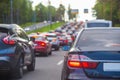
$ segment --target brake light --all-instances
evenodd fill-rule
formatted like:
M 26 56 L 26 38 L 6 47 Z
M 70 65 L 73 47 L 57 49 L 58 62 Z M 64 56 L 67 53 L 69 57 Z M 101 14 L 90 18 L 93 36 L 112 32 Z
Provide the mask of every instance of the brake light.
M 79 61 L 68 61 L 68 65 L 71 67 L 75 68 L 79 68 L 82 67 Z
M 15 44 L 15 41 L 11 39 L 10 40 L 8 35 L 7 37 L 3 38 L 3 42 L 6 44 L 13 45 Z
M 39 44 L 42 46 L 46 46 L 46 43 L 42 42 Z
M 97 67 L 98 63 L 99 62 L 93 62 L 88 60 L 92 60 L 91 59 L 85 56 L 74 55 L 70 55 L 68 59 L 68 66 L 74 68 L 80 68 L 91 69 L 95 69 Z M 80 59 L 79 60 L 79 58 L 80 58 Z M 85 60 L 87 61 L 84 61 Z
M 52 42 L 56 42 L 56 39 L 53 39 Z
M 45 47 L 46 45 L 46 43 L 44 42 L 38 41 L 34 42 L 37 43 L 38 47 L 39 45 Z

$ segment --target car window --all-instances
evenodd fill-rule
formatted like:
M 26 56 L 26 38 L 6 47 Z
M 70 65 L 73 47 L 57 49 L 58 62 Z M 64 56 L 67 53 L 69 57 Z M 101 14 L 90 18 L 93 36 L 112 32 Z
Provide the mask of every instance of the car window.
M 86 30 L 84 31 L 83 32 L 80 38 L 79 39 L 77 46 L 78 46 L 82 49 L 92 49 L 90 50 L 99 49 L 105 49 L 103 48 L 107 49 L 110 48 L 108 49 L 115 47 L 117 47 L 113 49 L 119 49 L 120 45 L 120 38 L 119 33 L 120 35 L 120 30 L 92 30 L 88 31 L 90 30 Z M 109 35 L 111 36 L 108 36 Z
M 40 36 L 36 38 L 35 37 L 35 41 L 42 40 L 46 40 L 41 36 Z
M 109 27 L 111 25 L 108 23 L 87 23 L 87 27 Z
M 29 40 L 28 36 L 25 34 L 25 32 L 20 29 L 17 29 L 17 32 L 18 36 L 26 40 Z

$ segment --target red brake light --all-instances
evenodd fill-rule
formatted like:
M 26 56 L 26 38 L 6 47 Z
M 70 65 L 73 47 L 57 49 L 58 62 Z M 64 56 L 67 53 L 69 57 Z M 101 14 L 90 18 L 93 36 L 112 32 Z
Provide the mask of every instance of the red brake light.
M 83 68 L 87 68 L 94 69 L 97 67 L 98 63 L 96 62 L 82 62 L 82 64 Z
M 83 67 L 82 66 L 79 61 L 68 61 L 68 64 L 70 67 L 77 68 Z
M 56 38 L 52 40 L 52 42 L 56 42 Z
M 45 47 L 46 45 L 46 43 L 44 42 L 38 41 L 34 42 L 37 43 L 38 47 L 39 45 Z
M 75 54 L 76 55 L 69 55 L 68 58 L 68 66 L 74 68 L 78 68 L 82 67 L 82 66 L 79 59 L 79 55 Z
M 46 43 L 42 42 L 39 44 L 42 46 L 46 46 Z
M 69 57 L 68 57 L 68 66 L 73 68 L 87 68 L 87 69 L 95 69 L 97 66 L 98 65 L 98 62 L 91 62 L 89 60 L 92 60 L 89 58 L 85 56 L 80 56 L 76 54 L 75 55 L 69 55 Z M 88 60 L 88 61 L 83 61 L 83 60 Z M 80 59 L 80 58 L 82 58 Z M 81 61 L 82 60 L 82 61 Z
M 7 37 L 3 38 L 3 42 L 6 44 L 13 45 L 15 44 L 15 41 L 14 40 L 10 40 L 8 35 Z

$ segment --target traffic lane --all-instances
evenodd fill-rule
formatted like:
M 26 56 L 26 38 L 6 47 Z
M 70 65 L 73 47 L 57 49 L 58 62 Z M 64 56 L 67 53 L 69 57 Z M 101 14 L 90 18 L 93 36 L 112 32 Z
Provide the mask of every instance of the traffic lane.
M 54 51 L 51 53 L 53 54 L 47 57 L 36 57 L 36 68 L 34 72 L 31 72 L 25 71 L 23 78 L 19 80 L 60 80 L 61 78 L 62 65 L 63 61 L 64 55 L 66 51 L 58 50 L 60 51 Z

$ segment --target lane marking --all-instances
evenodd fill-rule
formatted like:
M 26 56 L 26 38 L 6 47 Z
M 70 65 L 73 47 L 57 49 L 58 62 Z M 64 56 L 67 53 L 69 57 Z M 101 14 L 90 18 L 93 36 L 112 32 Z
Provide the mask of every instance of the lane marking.
M 58 62 L 57 65 L 61 65 L 63 62 L 63 60 L 62 60 Z

